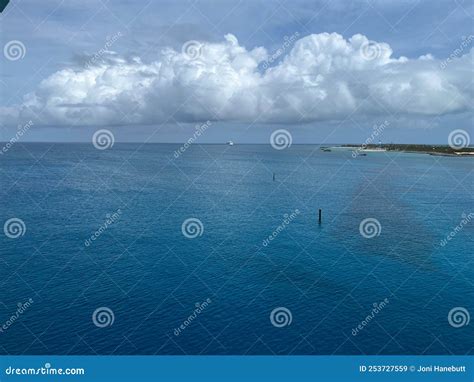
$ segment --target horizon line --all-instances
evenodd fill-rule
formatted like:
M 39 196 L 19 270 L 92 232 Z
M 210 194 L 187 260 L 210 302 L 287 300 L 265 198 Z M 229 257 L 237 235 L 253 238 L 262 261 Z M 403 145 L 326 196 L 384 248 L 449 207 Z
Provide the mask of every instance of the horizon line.
M 13 143 L 28 144 L 41 144 L 39 143 L 48 144 L 89 144 L 93 141 L 17 141 Z M 360 143 L 350 142 L 340 143 L 328 142 L 318 143 L 292 143 L 291 146 L 318 145 L 352 145 L 357 146 L 368 145 L 379 145 L 376 143 Z M 115 141 L 114 144 L 164 144 L 183 145 L 189 142 L 151 142 L 129 141 Z M 449 146 L 449 143 L 436 143 L 432 142 L 424 143 L 388 142 L 390 143 L 383 143 L 380 145 L 426 145 Z M 195 142 L 188 145 L 228 145 L 228 142 L 213 142 L 197 143 Z M 271 143 L 239 143 L 233 142 L 233 145 L 271 145 Z M 0 144 L 5 144 L 12 143 L 11 141 L 0 141 Z M 470 145 L 467 147 L 474 147 L 474 146 Z

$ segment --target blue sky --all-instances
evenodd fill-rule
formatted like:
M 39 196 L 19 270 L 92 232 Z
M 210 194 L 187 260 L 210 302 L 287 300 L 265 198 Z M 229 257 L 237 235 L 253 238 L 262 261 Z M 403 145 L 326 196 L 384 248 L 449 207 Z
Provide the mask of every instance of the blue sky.
M 462 128 L 472 132 L 473 112 L 472 63 L 474 4 L 470 1 L 281 1 L 93 1 L 13 0 L 1 16 L 1 44 L 4 48 L 10 41 L 20 41 L 25 49 L 23 58 L 13 61 L 2 55 L 0 104 L 2 120 L 2 140 L 9 140 L 19 125 L 34 121 L 24 140 L 65 141 L 88 141 L 97 127 L 113 130 L 117 141 L 180 142 L 187 140 L 197 124 L 211 118 L 212 126 L 202 138 L 202 142 L 266 142 L 273 129 L 282 126 L 292 132 L 294 143 L 321 142 L 363 142 L 370 134 L 374 125 L 390 121 L 381 138 L 385 142 L 447 143 L 447 137 L 452 128 Z M 356 34 L 375 44 L 377 58 L 360 62 L 359 51 L 365 40 L 350 38 Z M 190 41 L 202 44 L 202 56 L 190 63 L 183 58 L 183 45 Z M 407 94 L 414 94 L 414 101 L 401 105 Z M 411 92 L 397 87 L 396 83 L 406 83 Z M 441 103 L 454 100 L 452 107 L 444 107 Z M 113 118 L 123 111 L 127 118 Z M 453 63 L 444 61 L 451 56 Z M 224 55 L 229 62 L 221 62 Z M 264 105 L 256 109 L 255 103 Z

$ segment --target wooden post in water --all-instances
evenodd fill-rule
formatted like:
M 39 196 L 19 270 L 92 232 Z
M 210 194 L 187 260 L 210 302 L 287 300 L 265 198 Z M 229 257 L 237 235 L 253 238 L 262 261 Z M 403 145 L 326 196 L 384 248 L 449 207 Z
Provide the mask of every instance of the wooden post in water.
M 273 181 L 275 181 L 275 173 L 273 173 Z
M 322 220 L 322 209 L 319 209 L 319 216 L 318 223 L 321 224 Z

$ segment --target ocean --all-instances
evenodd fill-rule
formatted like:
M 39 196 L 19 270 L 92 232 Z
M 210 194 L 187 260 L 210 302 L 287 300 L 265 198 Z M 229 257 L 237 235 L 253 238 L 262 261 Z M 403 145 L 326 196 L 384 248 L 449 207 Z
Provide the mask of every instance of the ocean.
M 179 144 L 115 144 L 105 151 L 88 144 L 16 143 L 0 156 L 1 185 L 0 280 L 0 354 L 8 354 L 374 354 L 473 354 L 473 325 L 468 325 L 469 313 L 474 313 L 473 258 L 473 158 L 438 157 L 422 154 L 385 152 L 353 157 L 350 151 L 338 150 L 323 152 L 315 145 L 295 145 L 279 151 L 268 145 L 192 145 L 178 154 Z M 318 209 L 322 210 L 322 222 L 318 222 Z

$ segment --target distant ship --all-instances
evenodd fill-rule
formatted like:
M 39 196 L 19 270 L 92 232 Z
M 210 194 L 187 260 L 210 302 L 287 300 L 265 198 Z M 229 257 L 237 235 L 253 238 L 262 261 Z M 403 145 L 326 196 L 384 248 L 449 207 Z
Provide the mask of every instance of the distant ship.
M 227 145 L 232 146 L 234 145 L 233 141 L 229 141 L 228 140 Z

